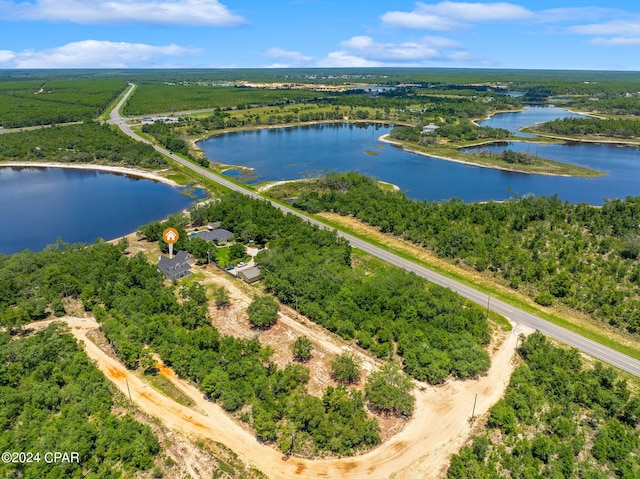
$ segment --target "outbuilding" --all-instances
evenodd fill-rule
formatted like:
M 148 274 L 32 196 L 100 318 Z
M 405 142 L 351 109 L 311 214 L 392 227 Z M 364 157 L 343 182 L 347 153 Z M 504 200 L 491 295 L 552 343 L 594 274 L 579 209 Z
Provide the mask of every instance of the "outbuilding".
M 250 284 L 255 282 L 259 280 L 263 277 L 259 266 L 255 265 L 257 266 L 252 266 L 238 271 L 237 276 L 246 282 Z

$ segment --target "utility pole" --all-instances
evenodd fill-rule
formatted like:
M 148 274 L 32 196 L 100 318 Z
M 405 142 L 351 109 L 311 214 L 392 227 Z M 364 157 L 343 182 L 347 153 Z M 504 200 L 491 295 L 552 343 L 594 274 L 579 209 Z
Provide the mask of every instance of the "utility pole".
M 475 410 L 477 402 L 477 394 L 476 392 L 475 396 L 473 409 L 471 419 L 474 419 L 475 417 Z
M 131 395 L 130 389 L 128 384 L 128 380 L 125 378 L 126 383 L 128 392 L 129 393 L 130 403 L 133 408 L 133 405 Z
M 488 322 L 490 307 L 490 296 L 488 296 L 487 307 L 486 319 Z

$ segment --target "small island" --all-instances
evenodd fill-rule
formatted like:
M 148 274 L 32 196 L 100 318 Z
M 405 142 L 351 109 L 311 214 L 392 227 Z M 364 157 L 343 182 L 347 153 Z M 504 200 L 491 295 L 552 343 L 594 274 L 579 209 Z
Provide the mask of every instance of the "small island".
M 606 175 L 603 172 L 575 165 L 555 161 L 522 152 L 517 152 L 508 149 L 498 154 L 485 150 L 475 153 L 468 153 L 461 150 L 465 148 L 506 141 L 523 141 L 523 138 L 513 138 L 507 130 L 488 127 L 472 126 L 456 126 L 452 128 L 432 128 L 428 131 L 421 130 L 417 127 L 403 126 L 397 126 L 390 134 L 380 137 L 380 141 L 396 145 L 408 151 L 436 158 L 478 166 L 522 173 L 559 176 L 594 177 Z

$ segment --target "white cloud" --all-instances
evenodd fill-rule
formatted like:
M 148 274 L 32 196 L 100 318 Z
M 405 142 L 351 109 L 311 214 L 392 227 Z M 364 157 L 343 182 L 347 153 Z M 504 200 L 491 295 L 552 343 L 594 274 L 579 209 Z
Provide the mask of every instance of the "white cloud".
M 7 50 L 0 50 L 0 65 L 1 65 L 8 62 L 14 58 L 15 57 L 15 53 L 11 51 Z
M 224 26 L 233 26 L 245 23 L 243 18 L 230 12 L 227 7 L 216 0 L 51 0 L 37 0 L 33 2 L 0 0 L 0 17 L 4 19 L 60 21 L 89 24 L 129 23 L 146 24 L 166 24 Z
M 640 31 L 640 19 L 637 18 L 632 20 L 618 20 L 597 24 L 582 25 L 571 27 L 570 31 L 574 33 L 593 35 L 637 35 Z
M 340 67 L 344 66 L 363 67 L 390 66 L 424 66 L 426 62 L 437 61 L 447 61 L 459 59 L 463 57 L 469 58 L 468 53 L 463 51 L 459 43 L 443 37 L 426 37 L 413 41 L 398 43 L 381 43 L 368 36 L 356 36 L 341 42 L 342 49 L 331 53 L 324 59 L 319 62 L 318 66 L 325 67 Z
M 592 39 L 590 43 L 597 45 L 614 46 L 640 46 L 640 37 L 617 37 L 613 38 L 596 38 Z
M 460 44 L 454 41 L 440 37 L 425 37 L 416 41 L 397 43 L 379 43 L 374 41 L 371 37 L 363 36 L 358 36 L 342 42 L 341 46 L 352 54 L 358 56 L 371 60 L 398 63 L 420 61 L 446 57 L 448 49 L 456 49 L 460 48 Z
M 432 61 L 445 62 L 468 60 L 474 61 L 458 42 L 442 37 L 428 36 L 412 41 L 397 43 L 386 43 L 376 42 L 372 37 L 362 35 L 352 37 L 340 43 L 340 49 L 329 53 L 323 58 L 315 58 L 296 51 L 289 51 L 281 48 L 273 47 L 264 54 L 278 60 L 266 67 L 271 68 L 310 67 L 374 67 L 397 66 L 424 66 Z
M 579 21 L 595 21 L 622 15 L 626 14 L 619 10 L 597 7 L 570 7 L 568 8 L 559 8 L 543 10 L 536 13 L 535 21 L 542 23 L 575 23 Z
M 317 62 L 317 67 L 376 67 L 383 66 L 382 63 L 354 55 L 346 51 L 336 51 L 328 54 L 326 58 Z
M 201 50 L 185 48 L 174 44 L 162 46 L 143 44 L 90 40 L 70 43 L 62 46 L 39 51 L 27 50 L 19 52 L 0 51 L 0 67 L 5 68 L 130 68 L 170 66 L 165 63 L 168 58 L 177 58 L 199 54 Z
M 445 1 L 432 5 L 417 1 L 415 9 L 411 12 L 391 11 L 380 16 L 383 22 L 392 25 L 406 28 L 440 30 L 450 30 L 462 23 L 469 23 L 523 20 L 532 18 L 534 14 L 530 11 L 518 5 L 503 2 L 497 3 L 475 3 Z
M 302 63 L 311 62 L 314 58 L 310 56 L 306 56 L 299 52 L 291 51 L 286 50 L 278 47 L 273 47 L 266 52 L 266 55 L 273 58 L 282 58 L 287 59 L 295 63 Z

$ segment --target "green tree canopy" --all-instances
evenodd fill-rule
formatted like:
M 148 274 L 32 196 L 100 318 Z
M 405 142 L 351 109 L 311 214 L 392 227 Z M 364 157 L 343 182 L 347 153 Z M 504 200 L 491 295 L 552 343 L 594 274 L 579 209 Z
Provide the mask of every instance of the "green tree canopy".
M 272 296 L 257 296 L 250 305 L 247 310 L 249 320 L 252 325 L 258 328 L 268 328 L 272 326 L 276 323 L 280 307 L 277 301 Z
M 349 352 L 345 352 L 338 355 L 332 360 L 330 364 L 333 378 L 339 382 L 348 384 L 357 383 L 360 378 L 361 366 L 362 362 L 360 358 Z
M 292 352 L 295 359 L 299 361 L 308 361 L 311 359 L 312 355 L 313 346 L 310 340 L 305 336 L 299 336 L 295 341 L 292 346 Z
M 415 403 L 415 399 L 410 393 L 413 387 L 411 381 L 407 375 L 399 368 L 397 364 L 389 362 L 382 366 L 379 370 L 372 373 L 367 380 L 365 387 L 365 397 L 374 410 L 386 412 L 396 415 L 400 415 L 407 416 L 411 415 Z

